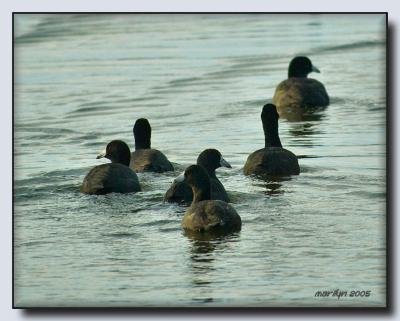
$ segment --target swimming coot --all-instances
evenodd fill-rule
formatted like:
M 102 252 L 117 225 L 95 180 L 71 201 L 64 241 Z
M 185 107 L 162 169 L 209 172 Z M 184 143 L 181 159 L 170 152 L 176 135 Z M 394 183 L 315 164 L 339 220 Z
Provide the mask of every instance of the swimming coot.
M 84 179 L 81 188 L 81 192 L 88 194 L 105 194 L 113 192 L 122 193 L 135 192 L 140 191 L 140 186 L 136 173 L 129 168 L 129 165 L 131 156 L 129 148 L 126 143 L 120 140 L 113 140 L 107 145 L 106 150 L 97 156 L 98 159 L 104 157 L 110 159 L 111 163 L 104 164 L 97 166 L 90 170 Z
M 256 151 L 249 155 L 244 167 L 244 174 L 249 175 L 253 174 L 262 176 L 265 175 L 275 176 L 298 175 L 300 170 L 297 158 L 293 153 L 283 148 L 278 133 L 278 120 L 279 116 L 276 109 L 276 106 L 272 104 L 266 104 L 263 108 L 261 116 L 264 131 L 265 141 L 265 148 Z
M 182 181 L 186 183 L 192 188 L 193 194 L 193 200 L 191 205 L 187 210 L 182 220 L 181 224 L 184 229 L 199 232 L 215 231 L 226 232 L 241 231 L 241 218 L 233 207 L 229 204 L 220 200 L 211 200 L 210 180 L 206 170 L 202 167 L 198 165 L 190 165 L 181 176 L 176 179 L 178 181 Z
M 221 200 L 227 202 L 231 201 L 230 200 L 226 191 L 224 187 L 217 177 L 216 178 L 215 170 L 220 167 L 224 167 L 231 168 L 231 165 L 224 159 L 219 151 L 215 149 L 206 149 L 200 153 L 197 159 L 197 164 L 203 167 L 207 172 L 209 176 L 211 185 L 211 200 Z M 193 196 L 192 190 L 190 186 L 183 182 L 178 182 L 174 181 L 170 188 L 168 190 L 165 195 L 164 200 L 168 202 L 183 202 L 189 204 L 192 202 Z
M 149 171 L 150 172 L 156 172 L 160 173 L 168 171 L 173 171 L 174 169 L 172 165 L 164 154 L 160 151 L 156 149 L 151 149 L 151 127 L 147 119 L 141 118 L 136 121 L 134 126 L 133 131 L 135 142 L 135 151 L 131 155 L 131 159 L 130 166 L 134 171 L 139 172 Z
M 300 56 L 294 58 L 290 63 L 288 73 L 288 79 L 281 82 L 277 87 L 273 98 L 273 102 L 279 110 L 286 108 L 324 107 L 329 105 L 329 97 L 323 84 L 317 80 L 309 78 L 306 76 L 313 71 L 319 73 L 320 71 L 312 64 L 310 58 Z

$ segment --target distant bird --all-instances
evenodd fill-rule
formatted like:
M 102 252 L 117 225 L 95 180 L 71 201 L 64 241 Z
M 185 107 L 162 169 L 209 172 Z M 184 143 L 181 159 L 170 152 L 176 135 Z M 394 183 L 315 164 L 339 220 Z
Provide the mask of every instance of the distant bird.
M 147 119 L 141 118 L 136 121 L 133 130 L 134 137 L 135 141 L 135 151 L 131 155 L 130 167 L 137 172 L 145 172 L 145 171 L 162 173 L 160 172 L 172 171 L 174 170 L 173 166 L 164 154 L 160 151 L 156 149 L 151 149 L 151 127 Z
M 289 63 L 288 78 L 280 83 L 277 87 L 273 98 L 273 102 L 279 110 L 286 108 L 324 107 L 329 105 L 329 97 L 323 84 L 317 80 L 306 77 L 309 73 L 314 72 L 320 73 L 319 69 L 314 66 L 309 58 L 300 56 L 295 58 Z
M 88 194 L 105 194 L 113 192 L 122 193 L 136 192 L 141 190 L 138 178 L 135 172 L 130 169 L 129 166 L 131 156 L 129 148 L 126 143 L 120 140 L 112 140 L 107 146 L 105 151 L 99 154 L 96 158 L 98 159 L 104 157 L 110 159 L 111 163 L 99 165 L 90 170 L 84 179 L 81 188 L 81 192 Z
M 276 106 L 272 104 L 266 104 L 263 108 L 261 115 L 265 139 L 265 148 L 256 151 L 249 155 L 244 167 L 244 174 L 249 175 L 253 174 L 263 176 L 263 175 L 274 176 L 298 175 L 300 173 L 300 169 L 296 155 L 282 147 L 278 132 L 278 120 L 279 116 L 276 109 Z
M 219 151 L 215 149 L 206 149 L 200 153 L 197 159 L 197 164 L 203 167 L 207 172 L 210 178 L 211 188 L 211 200 L 221 200 L 227 202 L 231 201 L 230 200 L 226 191 L 224 187 L 217 177 L 216 178 L 215 170 L 220 167 L 224 167 L 231 168 L 231 165 L 224 159 Z M 179 202 L 177 203 L 183 202 L 189 204 L 192 202 L 193 196 L 192 190 L 189 185 L 183 182 L 178 182 L 174 181 L 170 188 L 168 190 L 165 195 L 164 200 L 170 202 Z
M 211 200 L 210 179 L 205 169 L 198 165 L 191 165 L 186 169 L 184 173 L 176 179 L 179 182 L 184 182 L 191 186 L 194 197 L 191 205 L 187 210 L 182 220 L 181 224 L 184 229 L 197 232 L 231 232 L 240 231 L 242 223 L 239 215 L 231 205 L 223 201 L 217 200 Z

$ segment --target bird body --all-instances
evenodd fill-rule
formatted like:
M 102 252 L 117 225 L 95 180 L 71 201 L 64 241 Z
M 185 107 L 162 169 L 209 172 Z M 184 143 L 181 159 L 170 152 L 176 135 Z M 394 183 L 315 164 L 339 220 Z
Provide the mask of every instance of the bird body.
M 314 72 L 320 73 L 319 69 L 314 66 L 309 58 L 300 56 L 292 59 L 289 65 L 288 72 L 288 79 L 284 80 L 277 87 L 273 99 L 273 103 L 277 108 L 279 112 L 285 109 L 290 108 L 294 109 L 299 108 L 324 107 L 329 105 L 330 101 L 326 90 L 323 84 L 316 79 L 308 78 L 307 77 L 309 73 Z
M 276 176 L 297 175 L 300 173 L 300 169 L 297 157 L 290 151 L 283 148 L 279 137 L 278 128 L 278 122 L 279 116 L 276 109 L 276 106 L 272 104 L 266 104 L 263 108 L 261 115 L 264 133 L 265 143 L 265 147 L 254 152 L 249 155 L 243 169 L 245 175 L 270 176 Z
M 167 171 L 173 171 L 174 169 L 172 165 L 164 154 L 160 151 L 156 149 L 148 148 L 150 149 L 138 149 L 131 153 L 131 157 L 130 166 L 135 172 L 154 172 L 161 173 Z
M 125 165 L 114 163 L 110 163 L 108 164 L 102 164 L 91 169 L 84 179 L 81 189 L 82 192 L 88 194 L 105 194 L 113 192 L 120 193 L 136 192 L 141 190 L 137 176 L 130 168 Z
M 229 232 L 240 231 L 242 223 L 239 215 L 233 207 L 233 206 L 223 201 L 210 199 L 210 182 L 209 177 L 205 169 L 198 165 L 191 165 L 185 170 L 184 174 L 177 178 L 177 181 L 182 181 L 191 186 L 193 193 L 193 200 L 191 205 L 187 210 L 182 220 L 181 224 L 184 229 L 197 232 L 206 232 L 210 231 Z
M 210 181 L 210 198 L 213 200 L 221 200 L 226 202 L 230 201 L 229 197 L 223 185 L 217 177 L 215 171 L 218 167 L 224 167 L 231 168 L 231 165 L 224 159 L 219 151 L 215 149 L 206 149 L 200 153 L 197 159 L 197 164 L 203 167 L 207 171 Z M 178 182 L 174 181 L 164 196 L 164 200 L 168 202 L 174 202 L 191 204 L 193 197 L 193 193 L 191 187 L 187 183 L 183 182 Z
M 162 173 L 163 172 L 170 171 L 174 170 L 173 166 L 165 155 L 160 151 L 156 149 L 151 148 L 151 127 L 147 119 L 141 118 L 137 119 L 133 128 L 133 132 L 135 141 L 135 151 L 131 155 L 131 160 L 129 166 L 136 172 L 145 172 L 145 171 Z
M 137 175 L 129 168 L 130 158 L 130 151 L 128 146 L 122 141 L 118 140 L 114 140 L 107 145 L 106 150 L 99 154 L 96 158 L 107 158 L 111 160 L 111 163 L 99 165 L 91 169 L 84 179 L 81 188 L 81 192 L 88 194 L 105 194 L 113 192 L 122 193 L 136 192 L 141 190 Z
M 249 155 L 244 168 L 244 175 L 250 175 L 252 174 L 261 176 L 263 175 L 276 176 L 297 175 L 300 173 L 300 169 L 296 155 L 295 155 L 290 151 L 281 147 L 266 147 L 258 150 Z
M 277 106 L 278 109 L 287 108 L 292 108 L 323 107 L 329 105 L 329 97 L 323 84 L 316 79 L 308 78 L 290 78 L 283 81 L 277 86 L 273 99 L 273 103 Z

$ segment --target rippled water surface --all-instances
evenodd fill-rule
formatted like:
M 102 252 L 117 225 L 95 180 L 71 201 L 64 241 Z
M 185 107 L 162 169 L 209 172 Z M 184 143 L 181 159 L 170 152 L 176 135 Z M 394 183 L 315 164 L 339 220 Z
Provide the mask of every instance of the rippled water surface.
M 386 149 L 385 15 L 22 15 L 14 16 L 14 136 L 14 292 L 16 306 L 364 306 L 385 306 L 386 279 L 386 186 L 385 171 Z M 301 175 L 284 180 L 266 182 L 243 176 L 242 169 L 248 154 L 262 147 L 264 142 L 260 115 L 263 104 L 271 101 L 276 85 L 286 77 L 288 62 L 298 54 L 308 55 L 322 73 L 311 75 L 324 83 L 331 98 L 331 106 L 297 121 L 280 118 L 280 134 L 283 145 L 299 156 Z M 179 226 L 185 207 L 163 203 L 163 196 L 173 179 L 206 148 L 218 148 L 233 168 L 216 171 L 244 222 L 241 233 L 215 239 L 197 239 L 184 234 Z M 90 167 L 107 162 L 94 159 L 111 139 L 123 139 L 133 148 L 132 126 L 139 117 L 147 117 L 153 126 L 152 145 L 164 152 L 175 165 L 176 172 L 161 174 L 138 174 L 144 191 L 137 194 L 90 196 L 79 193 L 79 186 Z M 315 297 L 316 291 L 348 290 L 347 298 Z M 371 291 L 370 297 L 349 297 L 350 290 Z

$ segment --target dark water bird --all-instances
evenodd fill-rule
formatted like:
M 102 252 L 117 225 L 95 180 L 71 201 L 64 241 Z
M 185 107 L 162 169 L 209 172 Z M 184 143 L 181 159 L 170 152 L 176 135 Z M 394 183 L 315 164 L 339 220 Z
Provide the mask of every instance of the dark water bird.
M 211 200 L 221 200 L 226 202 L 230 202 L 229 197 L 223 185 L 216 176 L 215 170 L 220 167 L 224 167 L 231 168 L 231 165 L 224 159 L 219 151 L 215 149 L 206 149 L 200 153 L 197 159 L 197 165 L 199 165 L 206 169 L 210 179 L 211 189 Z M 177 182 L 175 180 L 164 196 L 164 200 L 171 203 L 176 202 L 178 203 L 183 202 L 187 204 L 191 203 L 193 199 L 193 195 L 191 187 L 187 184 L 183 182 Z
M 319 69 L 314 66 L 309 58 L 301 56 L 292 59 L 289 65 L 288 74 L 288 78 L 280 83 L 277 87 L 273 98 L 273 102 L 279 111 L 285 108 L 291 108 L 324 107 L 329 105 L 329 97 L 323 84 L 316 79 L 308 78 L 307 77 L 309 73 L 314 72 L 320 73 Z
M 244 167 L 244 174 L 249 175 L 253 174 L 263 176 L 265 175 L 270 176 L 277 176 L 298 175 L 300 171 L 297 157 L 291 152 L 283 148 L 278 133 L 278 122 L 279 116 L 276 109 L 276 106 L 272 104 L 266 104 L 263 108 L 261 115 L 265 139 L 265 148 L 256 151 L 249 155 Z
M 143 172 L 147 171 L 160 173 L 174 170 L 173 166 L 164 154 L 160 151 L 156 149 L 151 148 L 151 127 L 147 119 L 141 118 L 137 119 L 133 128 L 133 132 L 135 141 L 135 151 L 131 155 L 131 159 L 130 166 L 134 171 L 139 172 Z
M 222 233 L 240 231 L 241 229 L 241 218 L 234 208 L 229 204 L 220 200 L 211 200 L 211 192 L 210 179 L 205 169 L 198 165 L 191 165 L 176 180 L 185 182 L 192 188 L 193 194 L 193 200 L 190 207 L 187 210 L 182 220 L 181 224 L 184 229 L 197 232 L 214 232 L 218 231 Z
M 122 193 L 136 192 L 141 190 L 138 178 L 135 172 L 130 169 L 129 166 L 131 155 L 129 148 L 126 143 L 120 140 L 112 140 L 107 146 L 105 150 L 96 157 L 98 159 L 104 157 L 110 159 L 111 163 L 99 165 L 90 170 L 84 179 L 81 188 L 81 192 L 88 194 L 105 194 L 113 192 Z

